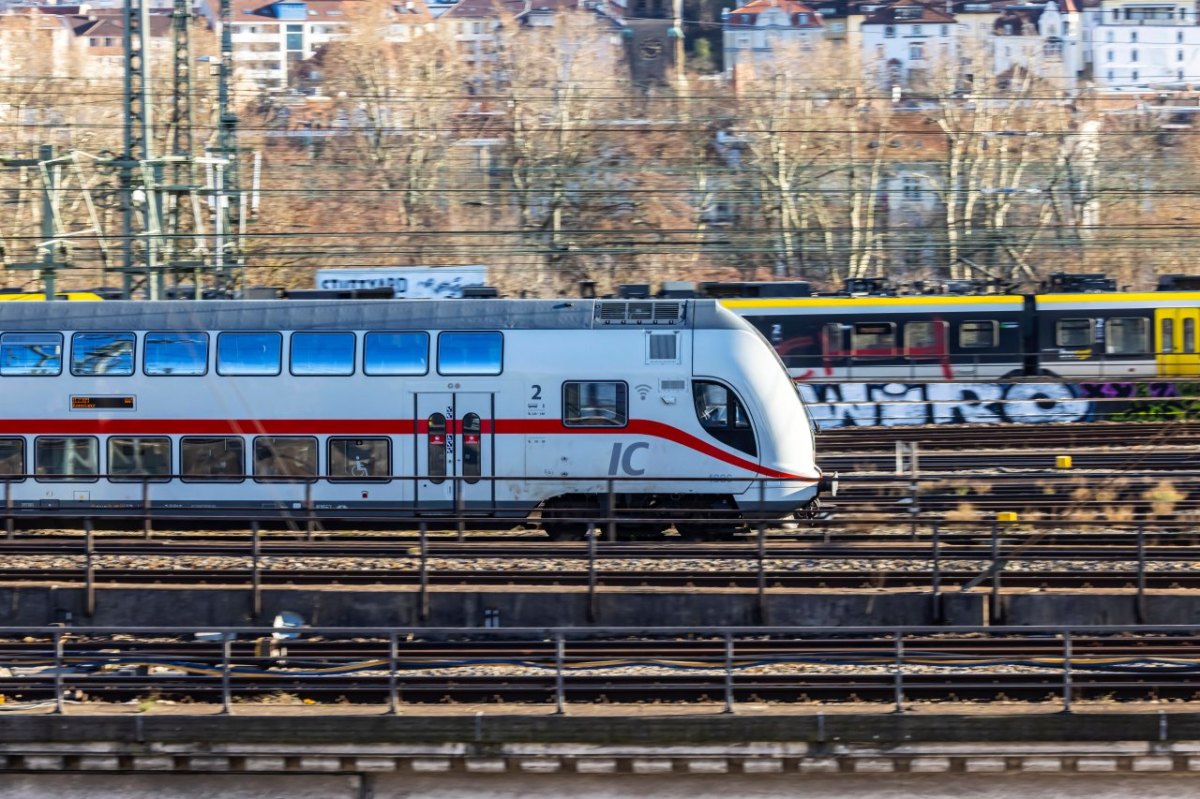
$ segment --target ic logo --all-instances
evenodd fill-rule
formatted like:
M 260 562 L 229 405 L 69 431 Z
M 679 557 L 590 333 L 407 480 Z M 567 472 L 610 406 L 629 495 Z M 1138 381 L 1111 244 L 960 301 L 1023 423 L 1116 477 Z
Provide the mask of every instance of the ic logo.
M 640 399 L 645 400 L 652 388 L 650 385 L 644 384 L 640 384 L 633 387 Z
M 613 445 L 610 461 L 608 474 L 614 476 L 620 473 L 631 476 L 640 476 L 645 474 L 645 469 L 635 467 L 633 463 L 634 455 L 641 450 L 649 450 L 650 446 L 648 442 L 635 442 L 625 446 L 618 442 Z

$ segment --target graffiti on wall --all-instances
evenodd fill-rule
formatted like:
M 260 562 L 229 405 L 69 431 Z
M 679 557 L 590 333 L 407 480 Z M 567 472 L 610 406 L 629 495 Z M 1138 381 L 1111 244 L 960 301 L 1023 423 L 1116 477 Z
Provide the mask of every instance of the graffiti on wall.
M 1195 416 L 1200 409 L 1200 386 L 1189 384 L 1129 382 L 1098 382 L 1084 383 L 1040 382 L 1036 383 L 878 383 L 798 384 L 799 390 L 817 426 L 824 429 L 853 426 L 891 426 L 937 424 L 1037 424 L 1103 420 L 1123 421 L 1142 420 L 1152 421 Z

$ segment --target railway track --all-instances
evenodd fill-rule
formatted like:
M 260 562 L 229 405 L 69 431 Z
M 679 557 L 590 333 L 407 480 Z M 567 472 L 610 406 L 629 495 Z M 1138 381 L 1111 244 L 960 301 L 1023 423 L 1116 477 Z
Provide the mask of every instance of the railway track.
M 1200 444 L 1200 422 L 1105 422 L 1027 425 L 952 425 L 839 428 L 823 430 L 818 433 L 817 448 L 819 453 L 834 454 L 880 452 L 894 452 L 896 442 L 918 443 L 922 449 L 942 449 L 957 450 L 964 447 L 997 449 L 1068 448 L 1079 450 L 1095 448 L 1098 442 L 1104 442 L 1111 446 L 1127 445 L 1132 447 L 1155 445 L 1194 447 Z

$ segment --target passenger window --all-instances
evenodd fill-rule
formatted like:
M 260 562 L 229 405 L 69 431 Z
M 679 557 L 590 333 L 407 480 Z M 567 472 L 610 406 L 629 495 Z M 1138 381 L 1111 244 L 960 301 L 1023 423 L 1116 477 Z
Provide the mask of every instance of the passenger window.
M 427 447 L 428 477 L 432 483 L 439 484 L 443 482 L 447 472 L 447 460 L 446 419 L 441 413 L 434 413 L 428 418 L 427 429 Z
M 134 335 L 130 333 L 75 333 L 72 338 L 71 374 L 81 376 L 97 375 L 126 376 L 133 374 Z
M 945 354 L 946 348 L 946 323 L 942 321 L 905 322 L 904 329 L 904 340 L 905 354 L 910 357 L 917 357 L 924 356 L 931 357 Z
M 282 338 L 281 333 L 220 333 L 217 338 L 217 373 L 223 375 L 247 376 L 258 375 L 276 375 L 280 373 Z
M 1090 348 L 1093 343 L 1093 319 L 1061 319 L 1056 326 L 1056 346 L 1067 348 Z
M 498 332 L 452 332 L 440 334 L 438 340 L 438 373 L 448 375 L 499 375 L 502 370 L 502 334 Z
M 355 335 L 351 333 L 299 332 L 291 335 L 291 372 L 296 375 L 350 375 L 354 373 L 355 350 Z
M 40 437 L 35 440 L 35 466 L 38 481 L 81 481 L 94 482 L 99 472 L 98 463 L 98 444 L 96 439 L 91 437 Z
M 256 480 L 266 482 L 299 481 L 311 481 L 317 477 L 317 442 L 315 438 L 299 437 L 259 437 L 254 440 L 254 475 Z
M 423 375 L 428 373 L 429 335 L 422 332 L 374 332 L 366 334 L 364 344 L 364 373 L 370 375 Z
M 1165 318 L 1161 320 L 1161 350 L 1163 354 L 1169 354 L 1174 352 L 1174 330 L 1173 319 Z
M 385 438 L 329 438 L 328 472 L 330 481 L 350 481 L 355 482 L 386 481 L 391 478 L 390 451 L 390 440 Z
M 478 483 L 481 475 L 482 457 L 481 417 L 473 412 L 465 415 L 463 419 L 463 473 L 467 483 L 472 484 Z
M 0 336 L 0 375 L 10 376 L 27 375 L 50 376 L 60 374 L 62 369 L 63 336 L 58 333 L 5 333 Z
M 239 437 L 188 437 L 181 440 L 181 475 L 184 482 L 239 482 L 245 478 L 244 441 Z
M 747 413 L 734 393 L 721 384 L 707 381 L 693 381 L 693 392 L 697 416 L 703 428 L 717 439 L 750 455 L 757 455 L 757 448 L 753 430 Z
M 1196 353 L 1195 319 L 1190 318 L 1183 319 L 1183 344 L 1182 351 L 1187 354 Z
M 628 421 L 628 412 L 627 385 L 623 382 L 568 382 L 563 384 L 563 424 L 569 427 L 624 427 Z
M 842 357 L 846 354 L 844 344 L 844 326 L 839 323 L 832 322 L 826 323 L 822 329 L 822 340 L 823 352 L 826 357 Z
M 1149 320 L 1145 318 L 1114 318 L 1106 321 L 1106 352 L 1112 354 L 1138 354 L 1150 352 L 1149 331 Z
M 171 473 L 170 440 L 165 437 L 109 437 L 108 442 L 108 474 L 111 482 L 141 482 L 144 477 L 153 482 L 164 482 L 170 479 Z
M 895 325 L 891 323 L 873 323 L 856 323 L 852 325 L 851 334 L 851 355 L 855 358 L 877 358 L 895 356 Z
M 199 376 L 207 373 L 208 334 L 202 332 L 186 333 L 164 332 L 147 332 L 144 338 L 144 373 L 150 375 Z
M 990 320 L 968 320 L 959 324 L 959 348 L 964 349 L 977 349 L 992 348 L 998 345 L 997 322 Z
M 23 438 L 0 438 L 0 481 L 9 480 L 22 481 L 26 472 L 25 461 L 25 444 Z

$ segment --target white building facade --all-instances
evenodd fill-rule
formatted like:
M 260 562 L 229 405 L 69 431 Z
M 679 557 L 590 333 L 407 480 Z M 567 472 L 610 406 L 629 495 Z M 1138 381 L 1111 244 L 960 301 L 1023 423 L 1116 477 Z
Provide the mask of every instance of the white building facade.
M 860 34 L 863 60 L 869 82 L 883 89 L 904 88 L 918 90 L 928 87 L 939 76 L 954 76 L 958 66 L 958 31 L 955 17 L 944 11 L 914 0 L 900 0 L 877 11 L 863 21 Z
M 1092 16 L 1095 23 L 1091 31 L 1091 55 L 1093 79 L 1098 87 L 1113 89 L 1181 88 L 1200 81 L 1200 31 L 1195 4 L 1176 2 L 1131 2 L 1126 0 L 1105 0 Z

